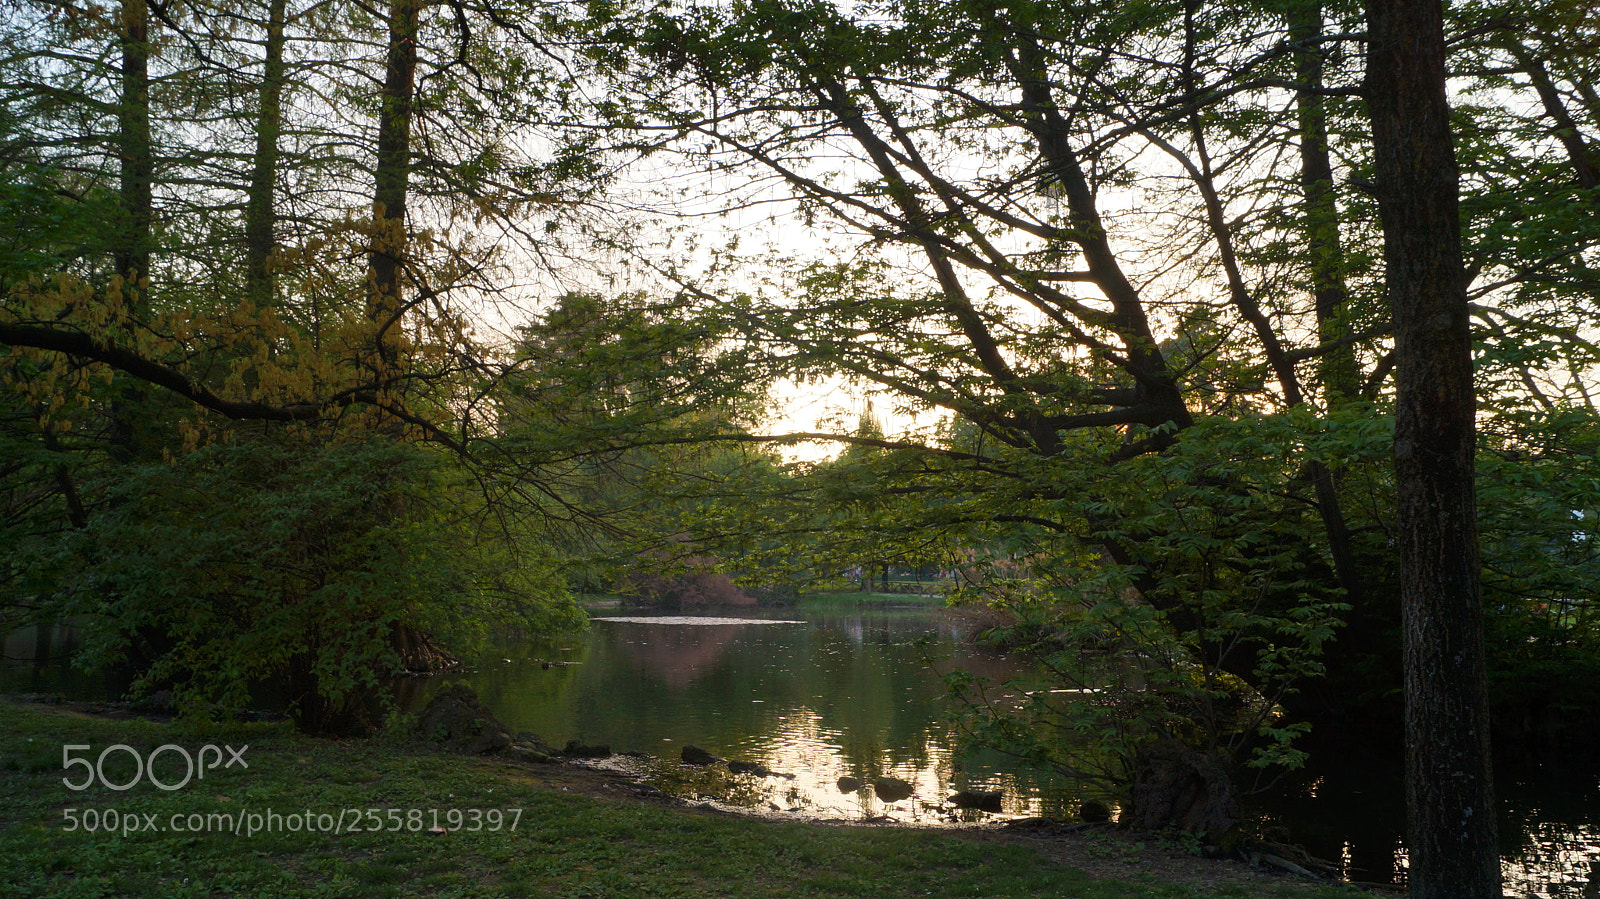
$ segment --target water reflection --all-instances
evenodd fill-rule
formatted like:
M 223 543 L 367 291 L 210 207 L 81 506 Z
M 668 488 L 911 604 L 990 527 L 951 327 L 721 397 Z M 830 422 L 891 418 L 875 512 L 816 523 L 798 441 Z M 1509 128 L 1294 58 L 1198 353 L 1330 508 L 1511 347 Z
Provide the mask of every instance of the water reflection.
M 1342 862 L 1342 873 L 1348 880 L 1404 884 L 1408 858 L 1404 833 L 1406 824 L 1403 758 L 1342 746 L 1313 746 L 1310 764 L 1258 803 L 1268 816 L 1289 826 L 1294 840 L 1318 858 Z M 1600 897 L 1600 773 L 1590 764 L 1568 762 L 1501 777 L 1496 786 L 1500 807 L 1499 835 L 1505 896 L 1571 899 Z
M 1591 775 L 1575 780 L 1571 766 L 1547 762 L 1502 785 L 1501 818 L 1500 822 L 1502 867 L 1508 896 L 1567 897 L 1600 897 L 1600 778 Z
M 888 814 L 896 819 L 931 823 L 976 815 L 947 808 L 946 797 L 960 789 L 1002 790 L 1006 816 L 1066 812 L 1065 786 L 1039 774 L 1021 773 L 1003 756 L 961 753 L 963 737 L 946 721 L 943 684 L 926 663 L 929 651 L 998 681 L 1021 673 L 1012 660 L 959 649 L 960 624 L 925 610 L 825 611 L 805 614 L 807 622 L 689 625 L 646 619 L 596 620 L 587 639 L 561 646 L 526 644 L 508 648 L 502 658 L 463 676 L 512 730 L 533 732 L 556 746 L 573 739 L 675 758 L 682 745 L 691 743 L 724 757 L 758 763 L 793 778 L 769 779 L 768 801 L 823 817 L 865 818 Z M 867 783 L 889 776 L 912 783 L 915 795 L 898 803 L 883 802 L 871 788 L 843 794 L 836 782 L 846 775 Z
M 819 817 L 861 819 L 887 813 L 899 821 L 930 823 L 992 817 L 948 808 L 945 799 L 958 789 L 1003 791 L 1004 815 L 1072 816 L 1078 799 L 1072 784 L 1019 768 L 1001 755 L 970 751 L 943 714 L 943 689 L 916 641 L 925 637 L 932 654 L 997 682 L 1023 672 L 1013 659 L 963 649 L 964 624 L 927 611 L 824 607 L 779 617 L 807 619 L 805 624 L 748 623 L 685 627 L 660 622 L 597 622 L 588 634 L 550 642 L 509 643 L 464 678 L 512 729 L 532 731 L 558 747 L 571 738 L 675 759 L 685 742 L 795 776 L 763 781 L 771 804 Z M 1401 883 L 1406 865 L 1403 768 L 1400 759 L 1335 747 L 1313 747 L 1311 767 L 1288 779 L 1262 803 L 1263 813 L 1287 824 L 1295 840 L 1317 857 L 1341 863 L 1346 878 Z M 1600 897 L 1600 772 L 1592 765 L 1545 763 L 1500 782 L 1502 855 L 1507 897 Z M 89 674 L 67 662 L 83 641 L 71 627 L 8 634 L 0 690 L 95 701 L 122 696 L 127 675 Z M 842 794 L 835 781 L 846 775 L 868 782 L 887 775 L 914 784 L 914 798 L 885 804 L 869 790 Z M 404 679 L 402 702 L 413 709 L 452 678 Z
M 942 686 L 916 641 L 930 640 L 932 652 L 996 682 L 1024 673 L 1013 659 L 962 649 L 962 623 L 924 611 L 824 608 L 783 617 L 807 619 L 807 625 L 746 624 L 687 627 L 651 622 L 597 622 L 588 637 L 554 646 L 520 646 L 468 678 L 497 713 L 516 730 L 531 730 L 557 746 L 571 738 L 675 758 L 685 742 L 795 776 L 765 781 L 769 803 L 815 816 L 860 819 L 887 813 L 898 821 L 929 823 L 989 817 L 948 808 L 947 797 L 959 790 L 1002 790 L 1004 815 L 1072 816 L 1078 798 L 1072 784 L 1019 768 L 1003 756 L 969 751 L 944 715 Z M 1288 825 L 1295 840 L 1317 857 L 1340 863 L 1347 879 L 1402 884 L 1406 864 L 1403 766 L 1401 760 L 1343 748 L 1313 748 L 1312 767 L 1287 779 L 1262 807 L 1263 813 Z M 1600 857 L 1600 774 L 1564 769 L 1545 781 L 1531 776 L 1501 784 L 1503 856 L 1507 896 L 1600 897 L 1595 866 Z M 885 804 L 870 790 L 842 794 L 835 782 L 845 774 L 869 783 L 887 775 L 914 784 L 914 798 Z M 538 658 L 579 662 L 545 669 Z

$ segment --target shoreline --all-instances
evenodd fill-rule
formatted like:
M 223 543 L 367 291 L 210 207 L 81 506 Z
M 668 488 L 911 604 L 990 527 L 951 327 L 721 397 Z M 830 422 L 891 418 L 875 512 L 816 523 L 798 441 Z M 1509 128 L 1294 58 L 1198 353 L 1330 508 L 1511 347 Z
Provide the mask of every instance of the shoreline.
M 1113 831 L 1009 833 L 995 827 L 931 829 L 890 824 L 788 822 L 703 808 L 642 789 L 630 779 L 579 764 L 524 762 L 444 753 L 390 740 L 318 740 L 295 734 L 283 723 L 195 724 L 109 717 L 0 699 L 0 862 L 0 882 L 24 895 L 212 896 L 203 883 L 231 883 L 230 891 L 279 896 L 380 895 L 808 896 L 1079 896 L 1105 899 L 1273 896 L 1323 898 L 1358 895 L 1351 887 L 1309 884 L 1229 862 L 1187 857 L 1179 849 Z M 67 832 L 61 816 L 74 807 L 161 823 L 176 816 L 238 815 L 245 809 L 324 815 L 348 809 L 374 812 L 372 820 L 401 822 L 399 830 L 311 833 L 206 834 Z M 248 770 L 219 770 L 178 790 L 162 791 L 142 782 L 123 791 L 96 785 L 76 794 L 62 785 L 63 776 L 82 777 L 82 768 L 63 772 L 63 746 L 87 747 L 68 753 L 95 759 L 111 745 L 126 746 L 106 759 L 171 747 L 190 750 L 212 745 L 247 746 Z M 499 809 L 507 822 L 514 807 L 520 820 L 516 831 L 408 830 L 410 812 L 445 811 Z M 164 751 L 162 776 L 171 782 L 176 751 Z

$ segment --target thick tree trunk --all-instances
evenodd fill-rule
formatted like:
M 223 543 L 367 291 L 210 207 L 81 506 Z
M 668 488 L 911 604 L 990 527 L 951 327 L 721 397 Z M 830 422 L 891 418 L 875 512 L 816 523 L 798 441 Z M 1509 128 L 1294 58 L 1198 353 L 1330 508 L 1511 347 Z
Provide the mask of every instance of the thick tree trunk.
M 1164 739 L 1140 749 L 1136 759 L 1130 809 L 1122 822 L 1138 830 L 1151 832 L 1172 828 L 1201 837 L 1210 843 L 1231 852 L 1240 840 L 1238 826 L 1242 818 L 1228 760 L 1223 753 L 1199 750 L 1179 740 Z
M 1469 320 L 1459 233 L 1458 176 L 1451 140 L 1441 0 L 1368 0 L 1368 86 L 1388 285 L 1395 326 L 1397 398 L 1395 460 L 1405 675 L 1410 894 L 1419 899 L 1498 899 L 1501 895 L 1491 774 L 1473 462 L 1475 413 Z

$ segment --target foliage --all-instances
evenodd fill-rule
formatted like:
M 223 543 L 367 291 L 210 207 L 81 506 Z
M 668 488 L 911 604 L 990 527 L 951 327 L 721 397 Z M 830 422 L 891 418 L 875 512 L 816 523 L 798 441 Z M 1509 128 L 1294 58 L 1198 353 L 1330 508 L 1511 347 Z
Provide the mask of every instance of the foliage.
M 822 574 L 891 558 L 932 558 L 980 575 L 968 594 L 1015 609 L 1025 627 L 1162 658 L 1133 741 L 1176 732 L 1203 748 L 1253 749 L 1218 706 L 1236 677 L 1247 707 L 1344 718 L 1381 715 L 1398 685 L 1394 482 L 1389 473 L 1394 362 L 1377 212 L 1357 10 L 1304 2 L 1236 7 L 787 2 L 694 6 L 644 1 L 590 6 L 583 65 L 614 88 L 572 120 L 607 122 L 617 153 L 717 179 L 696 200 L 744 224 L 768 208 L 790 213 L 763 253 L 736 224 L 722 249 L 674 255 L 671 243 L 607 238 L 677 288 L 654 308 L 721 335 L 727 355 L 779 377 L 838 378 L 893 401 L 898 411 L 947 414 L 944 434 L 836 434 L 849 449 L 835 462 L 800 466 L 760 504 L 717 503 L 698 520 L 699 535 L 782 534 L 808 550 L 788 564 Z M 1484 426 L 1517 441 L 1544 442 L 1563 409 L 1592 417 L 1593 358 L 1580 305 L 1593 290 L 1592 70 L 1564 3 L 1528 11 L 1531 33 L 1516 32 L 1494 8 L 1452 8 L 1459 130 Z M 1588 500 L 1540 491 L 1488 522 L 1492 566 L 1539 573 L 1526 589 L 1587 605 L 1559 560 L 1587 554 L 1588 539 L 1561 535 Z M 1246 730 L 1264 755 L 1291 762 L 1294 727 L 1261 715 Z M 680 181 L 636 201 L 662 218 L 685 206 Z M 1485 493 L 1514 493 L 1519 479 L 1489 465 Z M 1076 634 L 1086 610 L 1099 609 L 1101 633 Z M 753 546 L 752 559 L 773 559 L 783 551 Z
M 1301 1 L 1225 5 L 783 0 L 702 5 L 668 2 L 385 4 L 259 2 L 84 10 L 21 0 L 0 38 L 0 399 L 4 621 L 87 613 L 106 621 L 102 657 L 149 661 L 199 699 L 236 698 L 251 680 L 299 658 L 329 699 L 360 692 L 395 628 L 462 634 L 513 610 L 544 627 L 570 620 L 557 580 L 608 590 L 624 575 L 669 594 L 675 564 L 707 559 L 745 585 L 836 583 L 848 572 L 931 566 L 965 579 L 957 600 L 998 607 L 1041 644 L 1146 659 L 1136 673 L 1056 662 L 1062 689 L 1095 689 L 1105 707 L 1040 708 L 1037 733 L 1115 732 L 1120 759 L 1166 734 L 1248 758 L 1292 760 L 1290 717 L 1383 715 L 1398 687 L 1394 481 L 1389 472 L 1394 372 L 1358 10 Z M 1485 577 L 1501 708 L 1565 710 L 1582 686 L 1548 674 L 1595 669 L 1596 405 L 1595 34 L 1579 3 L 1547 0 L 1508 13 L 1495 3 L 1453 4 L 1448 24 L 1478 382 Z M 764 416 L 782 386 L 863 391 L 892 413 L 942 416 L 920 432 L 888 433 L 872 419 L 786 434 Z M 773 448 L 824 436 L 846 446 L 835 459 L 786 463 Z M 734 595 L 708 563 L 697 587 Z
M 659 555 L 653 559 L 645 558 L 623 573 L 618 591 L 628 603 L 675 610 L 704 606 L 729 606 L 752 605 L 757 601 L 738 587 L 727 575 L 714 570 L 715 560 L 704 556 L 691 556 L 672 559 Z
M 356 729 L 376 723 L 374 700 L 384 679 L 404 672 L 399 633 L 405 629 L 446 639 L 506 621 L 544 628 L 570 627 L 582 620 L 569 597 L 551 582 L 550 561 L 529 545 L 500 552 L 453 504 L 436 462 L 422 451 L 383 440 L 322 445 L 244 437 L 195 451 L 174 464 L 145 466 L 124 472 L 110 498 L 110 507 L 87 528 L 66 534 L 58 551 L 71 560 L 61 567 L 76 572 L 49 592 L 56 616 L 81 621 L 91 638 L 88 664 L 145 663 L 137 690 L 172 688 L 184 708 L 217 702 L 231 709 L 246 706 L 252 687 L 279 691 L 311 729 Z

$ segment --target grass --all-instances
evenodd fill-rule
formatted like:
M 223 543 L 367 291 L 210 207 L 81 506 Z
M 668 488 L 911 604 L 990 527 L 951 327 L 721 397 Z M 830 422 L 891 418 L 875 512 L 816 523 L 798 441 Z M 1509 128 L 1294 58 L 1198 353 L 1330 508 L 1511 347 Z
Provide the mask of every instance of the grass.
M 921 606 L 932 608 L 943 608 L 946 604 L 946 598 L 942 595 L 863 592 L 840 592 L 836 593 L 809 593 L 801 595 L 799 603 L 802 607 L 815 605 L 830 606 L 890 606 L 894 607 Z
M 761 822 L 575 795 L 540 782 L 541 772 L 500 761 L 450 756 L 388 743 L 311 740 L 274 725 L 207 727 L 97 718 L 0 702 L 0 896 L 63 897 L 159 896 L 378 897 L 560 896 L 574 899 L 682 897 L 1080 897 L 1092 899 L 1276 896 L 1330 899 L 1352 893 L 1286 883 L 1265 894 L 1089 879 L 1083 872 L 1057 865 L 1030 849 L 917 830 L 844 828 Z M 194 752 L 204 745 L 242 747 L 248 767 L 218 768 L 176 790 L 162 791 L 145 780 L 122 792 L 99 785 L 75 793 L 61 781 L 86 779 L 84 767 L 61 768 L 63 744 L 89 745 L 72 755 L 93 760 L 110 744 L 125 744 L 143 757 L 166 743 Z M 379 832 L 178 833 L 167 826 L 174 816 L 265 814 L 269 809 L 284 816 L 360 810 L 363 823 L 380 822 Z M 503 825 L 429 835 L 433 808 L 450 824 L 449 809 L 500 809 Z M 75 818 L 132 819 L 140 826 L 130 833 L 65 829 L 69 808 Z M 117 749 L 106 757 L 106 775 L 115 783 L 134 779 L 132 753 Z M 156 767 L 164 783 L 182 780 L 182 756 L 168 749 Z

